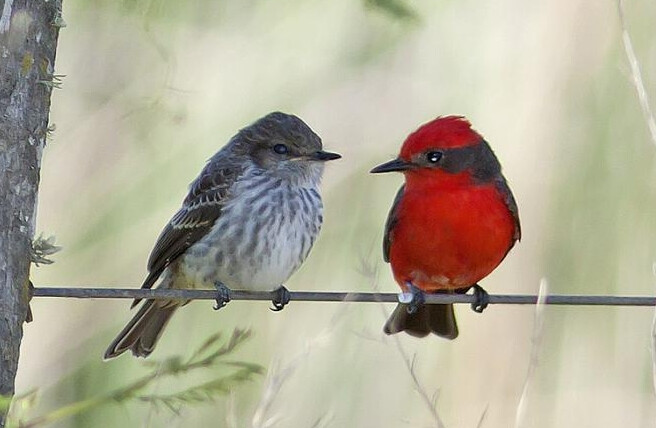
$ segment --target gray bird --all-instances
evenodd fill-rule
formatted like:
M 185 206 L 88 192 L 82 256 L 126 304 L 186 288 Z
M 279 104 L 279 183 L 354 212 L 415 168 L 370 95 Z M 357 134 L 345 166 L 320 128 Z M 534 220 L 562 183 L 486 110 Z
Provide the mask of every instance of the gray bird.
M 273 300 L 274 309 L 280 311 L 289 300 L 289 294 L 282 284 L 297 270 L 306 258 L 321 228 L 323 207 L 319 187 L 325 161 L 339 159 L 341 155 L 323 151 L 321 139 L 298 117 L 274 111 L 237 133 L 228 144 L 213 156 L 193 182 L 180 210 L 173 216 L 160 235 L 148 260 L 148 274 L 141 288 L 151 288 L 160 279 L 158 288 L 218 288 L 217 309 L 229 301 L 230 289 L 277 291 Z M 104 356 L 108 360 L 130 349 L 135 356 L 146 357 L 152 352 L 164 328 L 177 308 L 189 302 L 179 301 L 147 300 L 109 346 Z M 135 300 L 133 307 L 140 302 Z

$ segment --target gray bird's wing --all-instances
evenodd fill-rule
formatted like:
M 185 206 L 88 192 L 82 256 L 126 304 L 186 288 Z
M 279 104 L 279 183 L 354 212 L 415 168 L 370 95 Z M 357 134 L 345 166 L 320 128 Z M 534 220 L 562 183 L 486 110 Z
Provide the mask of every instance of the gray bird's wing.
M 387 219 L 385 226 L 384 236 L 383 243 L 383 257 L 385 262 L 389 262 L 390 260 L 389 256 L 391 244 L 393 239 L 393 230 L 395 226 L 398 221 L 398 216 L 397 212 L 398 206 L 404 191 L 405 185 L 403 185 L 398 191 L 394 200 Z
M 216 221 L 220 216 L 227 199 L 229 199 L 231 187 L 241 174 L 242 168 L 231 165 L 222 166 L 218 159 L 214 159 L 203 170 L 198 178 L 191 184 L 189 192 L 183 203 L 182 207 L 171 219 L 159 236 L 148 260 L 148 266 L 149 274 L 143 283 L 141 288 L 151 288 L 166 268 L 179 257 L 191 246 L 208 233 Z M 138 299 L 133 302 L 133 307 L 140 301 Z

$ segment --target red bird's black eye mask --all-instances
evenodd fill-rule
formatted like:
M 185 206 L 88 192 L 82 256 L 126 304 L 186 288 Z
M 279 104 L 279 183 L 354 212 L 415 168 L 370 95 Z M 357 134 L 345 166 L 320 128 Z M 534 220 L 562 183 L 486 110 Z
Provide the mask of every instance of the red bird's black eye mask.
M 410 160 L 398 158 L 378 166 L 370 171 L 374 173 L 379 173 L 399 171 L 407 171 L 425 169 L 438 169 L 453 174 L 468 172 L 475 181 L 479 183 L 492 181 L 501 175 L 501 165 L 487 142 L 482 140 L 476 144 L 453 148 L 432 148 L 422 153 L 417 154 Z
M 500 163 L 489 145 L 486 141 L 482 140 L 478 143 L 473 145 L 442 150 L 443 155 L 437 163 L 431 165 L 431 167 L 442 169 L 446 172 L 456 174 L 463 172 L 469 172 L 476 182 L 487 182 L 491 181 L 500 175 L 501 171 Z

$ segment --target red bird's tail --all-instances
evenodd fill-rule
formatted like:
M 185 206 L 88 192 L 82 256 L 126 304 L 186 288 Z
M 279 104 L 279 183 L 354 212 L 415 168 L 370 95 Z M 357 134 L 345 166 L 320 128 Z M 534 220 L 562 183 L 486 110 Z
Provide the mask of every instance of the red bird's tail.
M 455 339 L 458 335 L 458 329 L 452 304 L 438 304 L 424 305 L 418 308 L 416 312 L 412 313 L 408 313 L 408 304 L 399 304 L 384 326 L 384 332 L 387 334 L 394 334 L 403 331 L 415 337 L 424 337 L 431 333 L 450 340 Z

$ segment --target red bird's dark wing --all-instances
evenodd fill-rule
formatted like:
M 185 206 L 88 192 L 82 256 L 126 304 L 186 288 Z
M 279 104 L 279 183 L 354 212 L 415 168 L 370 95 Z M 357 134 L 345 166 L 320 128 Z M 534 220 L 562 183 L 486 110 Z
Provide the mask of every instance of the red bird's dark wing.
M 513 235 L 514 241 L 519 241 L 521 238 L 521 229 L 517 205 L 513 195 L 504 177 L 501 175 L 496 178 L 495 179 L 494 183 L 497 189 L 503 197 L 506 205 L 513 217 L 515 226 L 514 237 Z
M 394 200 L 387 219 L 385 226 L 384 236 L 383 243 L 383 255 L 384 261 L 389 263 L 390 259 L 390 249 L 393 238 L 393 230 L 398 221 L 398 216 L 397 209 L 404 192 L 405 186 L 404 184 L 398 191 Z
M 148 260 L 148 266 L 149 274 L 142 284 L 142 288 L 152 288 L 164 270 L 168 266 L 184 253 L 188 248 L 207 234 L 220 216 L 232 185 L 240 174 L 240 168 L 217 168 L 209 164 L 192 184 L 189 193 L 185 199 L 182 207 L 171 219 L 159 236 Z M 132 308 L 141 301 L 137 298 L 133 303 Z

